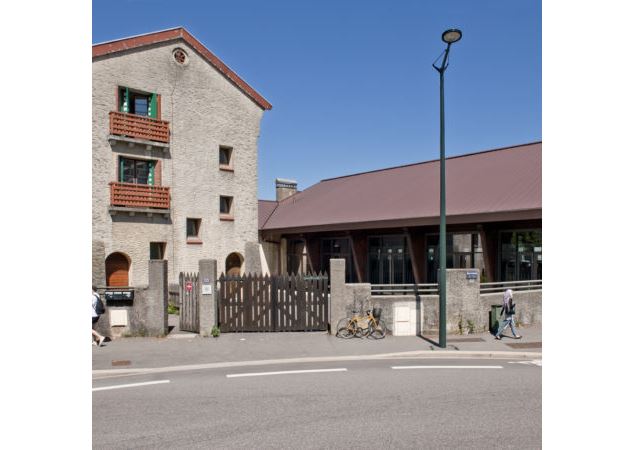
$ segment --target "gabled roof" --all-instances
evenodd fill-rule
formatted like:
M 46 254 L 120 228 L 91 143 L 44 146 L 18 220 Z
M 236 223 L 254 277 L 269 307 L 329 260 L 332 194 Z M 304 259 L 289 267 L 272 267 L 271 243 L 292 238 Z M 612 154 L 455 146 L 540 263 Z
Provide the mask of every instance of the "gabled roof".
M 379 170 L 324 180 L 280 202 L 260 228 L 264 230 L 309 231 L 433 224 L 438 224 L 440 188 L 439 159 L 426 162 Z M 446 212 L 448 223 L 496 220 L 529 219 L 541 218 L 542 203 L 541 198 L 541 142 L 527 144 L 452 157 L 446 159 Z
M 249 97 L 264 110 L 270 110 L 272 105 L 243 80 L 233 71 L 186 30 L 182 27 L 175 28 L 106 42 L 93 45 L 92 52 L 92 57 L 95 58 L 145 46 L 179 39 L 183 40 L 193 48 L 205 59 L 230 81 Z

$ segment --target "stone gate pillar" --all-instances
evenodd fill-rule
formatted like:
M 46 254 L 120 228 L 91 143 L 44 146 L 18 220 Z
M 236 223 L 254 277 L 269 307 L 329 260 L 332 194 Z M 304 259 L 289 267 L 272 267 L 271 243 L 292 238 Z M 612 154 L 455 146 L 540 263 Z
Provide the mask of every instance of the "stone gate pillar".
M 217 324 L 217 306 L 218 302 L 217 298 L 218 292 L 216 285 L 217 277 L 217 260 L 207 259 L 203 260 L 199 260 L 199 332 L 200 336 L 210 336 L 212 327 Z

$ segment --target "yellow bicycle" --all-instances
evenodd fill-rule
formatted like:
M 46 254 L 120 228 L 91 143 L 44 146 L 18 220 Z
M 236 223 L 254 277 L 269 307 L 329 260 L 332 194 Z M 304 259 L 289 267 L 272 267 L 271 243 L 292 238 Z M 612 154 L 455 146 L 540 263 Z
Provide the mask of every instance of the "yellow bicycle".
M 381 339 L 385 337 L 387 328 L 383 320 L 380 320 L 381 308 L 374 308 L 373 311 L 367 310 L 365 316 L 359 315 L 359 311 L 353 309 L 353 317 L 342 319 L 338 322 L 336 336 L 341 338 L 348 339 L 355 337 L 367 337 L 375 339 Z

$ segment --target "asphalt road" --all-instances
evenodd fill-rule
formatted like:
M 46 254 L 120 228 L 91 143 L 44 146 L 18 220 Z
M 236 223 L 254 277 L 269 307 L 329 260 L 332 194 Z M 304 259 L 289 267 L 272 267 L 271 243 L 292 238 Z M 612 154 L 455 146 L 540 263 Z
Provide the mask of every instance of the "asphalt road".
M 530 362 L 498 360 L 436 359 L 425 358 L 274 365 L 140 375 L 100 379 L 93 382 L 93 449 L 141 448 L 154 449 L 167 448 L 349 448 L 519 448 L 536 449 L 541 447 L 541 367 Z M 325 372 L 243 376 L 263 372 L 317 370 Z M 392 369 L 396 366 L 427 366 L 414 369 Z M 462 368 L 458 366 L 487 366 L 487 368 Z

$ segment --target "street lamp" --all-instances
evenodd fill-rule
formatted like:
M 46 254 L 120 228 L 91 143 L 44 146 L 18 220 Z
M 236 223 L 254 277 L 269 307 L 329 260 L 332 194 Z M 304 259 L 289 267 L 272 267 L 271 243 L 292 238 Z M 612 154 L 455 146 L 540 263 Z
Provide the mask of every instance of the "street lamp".
M 447 68 L 449 63 L 448 58 L 451 45 L 460 40 L 462 36 L 462 32 L 457 29 L 449 29 L 442 33 L 442 40 L 448 45 L 443 53 L 443 60 L 440 66 L 436 66 L 433 62 L 433 67 L 439 72 L 440 78 L 440 222 L 439 245 L 439 277 L 438 281 L 439 289 L 439 346 L 446 349 L 446 324 L 447 320 L 446 309 L 446 229 L 445 160 L 445 134 L 444 111 L 444 73 Z

